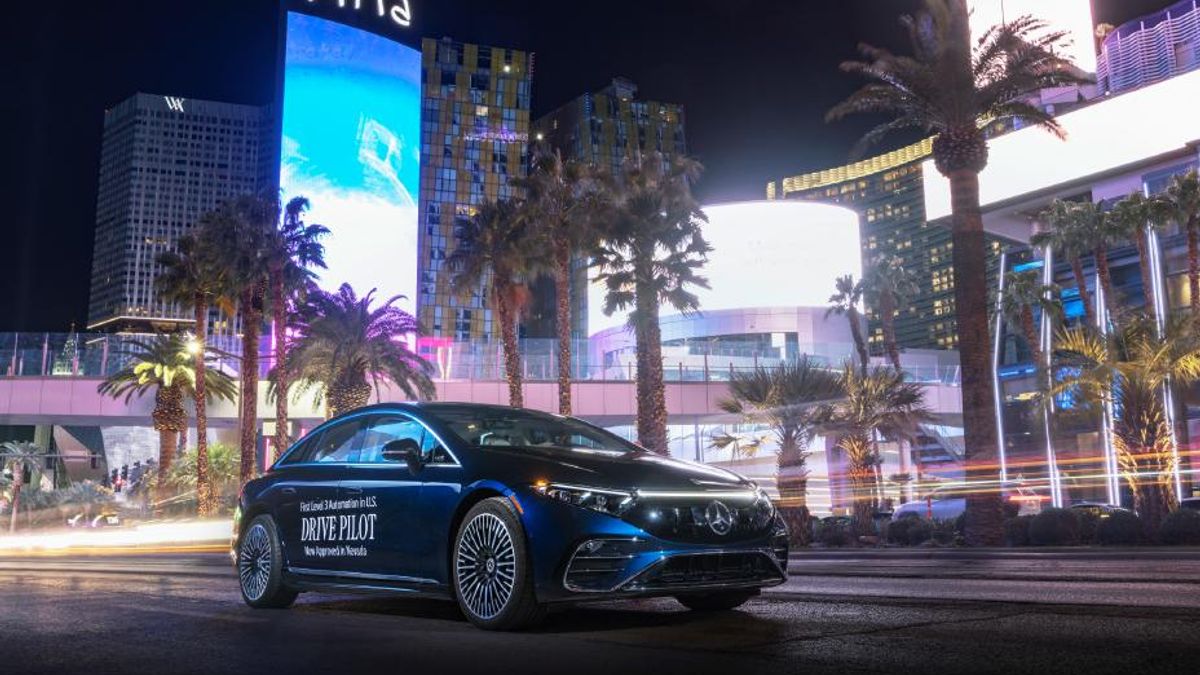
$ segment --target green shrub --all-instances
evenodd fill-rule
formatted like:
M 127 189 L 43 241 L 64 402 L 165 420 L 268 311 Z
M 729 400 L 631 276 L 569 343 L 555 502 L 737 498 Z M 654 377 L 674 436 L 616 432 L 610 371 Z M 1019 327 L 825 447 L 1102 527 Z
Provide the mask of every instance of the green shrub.
M 1074 512 L 1079 524 L 1079 533 L 1080 543 L 1087 545 L 1095 544 L 1098 540 L 1098 529 L 1104 518 L 1095 512 L 1088 510 L 1074 510 Z
M 1017 547 L 1024 547 L 1030 545 L 1030 539 L 1029 535 L 1031 523 L 1035 516 L 1020 516 L 1007 519 L 1004 524 L 1005 540 L 1008 546 Z
M 908 531 L 913 524 L 920 522 L 920 518 L 915 514 L 907 514 L 899 518 L 888 523 L 886 530 L 886 538 L 889 543 L 905 546 L 909 544 Z
M 1172 513 L 1164 520 L 1159 533 L 1159 538 L 1164 545 L 1200 545 L 1200 511 L 1185 509 L 1179 509 Z
M 962 517 L 955 519 L 946 519 L 936 520 L 931 523 L 931 537 L 935 543 L 945 546 L 956 545 L 959 543 L 960 536 L 962 532 Z
M 1107 517 L 1100 520 L 1096 530 L 1096 542 L 1102 545 L 1133 545 L 1141 542 L 1144 526 L 1140 518 L 1132 512 L 1122 510 L 1114 512 Z
M 1080 541 L 1080 524 L 1077 516 L 1072 510 L 1057 508 L 1048 508 L 1032 518 L 1029 528 L 1029 542 L 1035 546 L 1062 546 L 1077 545 Z
M 818 524 L 816 534 L 817 541 L 827 546 L 834 547 L 851 546 L 856 540 L 853 531 L 853 524 L 847 519 L 827 518 Z
M 908 545 L 913 546 L 918 546 L 932 539 L 934 532 L 934 527 L 931 522 L 923 519 L 917 519 L 909 527 L 907 531 L 908 541 Z

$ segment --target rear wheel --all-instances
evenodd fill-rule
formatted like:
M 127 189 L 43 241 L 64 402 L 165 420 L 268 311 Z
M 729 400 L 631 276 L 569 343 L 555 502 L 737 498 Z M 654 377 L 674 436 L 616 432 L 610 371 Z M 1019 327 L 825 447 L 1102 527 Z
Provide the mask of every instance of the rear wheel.
M 526 550 L 523 526 L 506 499 L 492 497 L 474 506 L 462 521 L 454 544 L 451 575 L 458 604 L 468 619 L 478 627 L 490 630 L 518 630 L 535 625 L 544 617 L 544 608 L 538 604 L 535 596 L 531 564 Z
M 732 610 L 744 604 L 753 598 L 759 595 L 759 591 L 729 591 L 725 592 L 698 594 L 691 594 L 676 596 L 677 600 L 686 607 L 695 611 L 725 611 Z
M 274 520 L 269 515 L 260 515 L 249 524 L 238 545 L 237 567 L 242 597 L 249 606 L 262 609 L 271 608 L 286 608 L 294 602 L 298 593 L 283 585 L 283 563 L 282 548 Z

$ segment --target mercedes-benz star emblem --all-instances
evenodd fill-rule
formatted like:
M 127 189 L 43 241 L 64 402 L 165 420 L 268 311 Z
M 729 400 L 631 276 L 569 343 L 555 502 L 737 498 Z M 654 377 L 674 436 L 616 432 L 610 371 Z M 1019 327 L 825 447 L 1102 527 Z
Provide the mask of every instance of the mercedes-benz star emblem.
M 716 535 L 723 536 L 729 534 L 733 526 L 733 518 L 729 507 L 722 502 L 718 501 L 712 501 L 707 507 L 705 511 L 705 517 L 710 528 Z

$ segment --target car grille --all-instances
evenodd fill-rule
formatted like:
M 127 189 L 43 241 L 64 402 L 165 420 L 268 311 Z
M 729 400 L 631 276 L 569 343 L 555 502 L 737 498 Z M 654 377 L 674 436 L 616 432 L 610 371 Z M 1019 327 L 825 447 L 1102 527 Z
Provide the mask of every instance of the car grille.
M 721 553 L 682 555 L 670 558 L 643 574 L 626 586 L 624 590 L 665 590 L 697 586 L 732 585 L 780 582 L 784 579 L 777 566 L 766 553 L 751 552 L 747 553 Z
M 706 509 L 710 501 L 669 503 L 655 501 L 638 504 L 623 518 L 654 536 L 667 541 L 698 544 L 718 544 L 748 540 L 764 536 L 770 528 L 770 520 L 756 506 L 727 504 L 733 521 L 730 531 L 724 534 L 717 534 L 709 525 L 706 515 Z

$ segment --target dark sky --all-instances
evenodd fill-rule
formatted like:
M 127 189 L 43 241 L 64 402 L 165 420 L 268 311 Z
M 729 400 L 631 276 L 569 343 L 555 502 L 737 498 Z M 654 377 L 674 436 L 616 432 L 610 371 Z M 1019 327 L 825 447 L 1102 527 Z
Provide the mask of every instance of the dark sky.
M 412 0 L 416 32 L 536 51 L 535 116 L 623 74 L 639 83 L 643 97 L 686 104 L 691 151 L 709 168 L 698 190 L 705 201 L 762 198 L 768 180 L 842 163 L 868 120 L 825 125 L 824 112 L 854 89 L 856 82 L 838 73 L 837 63 L 854 55 L 858 40 L 899 48 L 896 18 L 917 4 L 911 0 Z M 0 199 L 5 208 L 0 263 L 0 331 L 62 330 L 85 322 L 103 109 L 137 91 L 258 104 L 271 100 L 274 78 L 274 0 L 38 0 L 7 3 L 0 39 L 0 129 L 3 153 Z M 1095 0 L 1099 21 L 1117 23 L 1170 3 L 1166 0 Z

